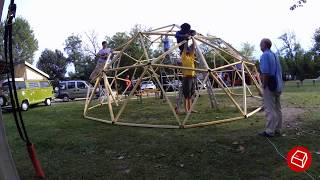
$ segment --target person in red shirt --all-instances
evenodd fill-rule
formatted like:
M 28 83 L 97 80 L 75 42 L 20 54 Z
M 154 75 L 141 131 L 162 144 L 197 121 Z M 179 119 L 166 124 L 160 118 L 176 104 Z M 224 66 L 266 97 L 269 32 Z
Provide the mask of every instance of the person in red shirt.
M 131 90 L 131 82 L 130 77 L 128 74 L 125 79 L 125 86 L 127 90 Z

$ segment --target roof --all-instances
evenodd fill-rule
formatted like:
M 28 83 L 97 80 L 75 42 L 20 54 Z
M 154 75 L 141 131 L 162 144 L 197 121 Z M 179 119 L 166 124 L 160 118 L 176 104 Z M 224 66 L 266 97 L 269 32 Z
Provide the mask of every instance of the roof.
M 47 78 L 49 78 L 49 75 L 48 74 L 33 66 L 29 63 L 25 61 L 26 62 L 24 62 L 26 66 L 27 66 L 33 70 L 46 77 Z

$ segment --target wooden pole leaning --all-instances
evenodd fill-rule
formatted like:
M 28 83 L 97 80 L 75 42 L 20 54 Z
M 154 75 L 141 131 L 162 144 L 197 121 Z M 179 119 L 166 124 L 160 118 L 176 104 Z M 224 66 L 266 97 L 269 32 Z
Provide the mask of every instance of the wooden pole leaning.
M 149 58 L 145 45 L 143 37 L 141 33 L 139 33 L 140 41 L 141 45 L 143 48 L 144 54 L 147 60 L 149 60 Z
M 88 105 L 90 94 L 90 88 L 88 88 L 86 97 L 85 106 L 83 114 L 84 117 L 87 113 L 88 107 Z
M 87 97 L 88 100 L 85 105 L 84 112 L 84 117 L 86 117 L 88 109 L 89 106 L 91 102 L 97 88 L 100 82 L 101 78 L 101 76 L 99 76 L 96 80 L 93 90 L 90 95 L 91 96 Z
M 243 104 L 244 116 L 248 115 L 247 114 L 247 101 L 246 92 L 246 88 L 245 73 L 244 67 L 244 63 L 243 61 L 241 65 L 242 69 L 241 67 L 242 71 L 242 78 L 243 94 Z
M 106 94 L 108 103 L 108 107 L 110 115 L 111 120 L 114 121 L 114 115 L 112 106 L 111 101 L 110 95 L 108 94 L 112 94 L 112 91 L 110 92 L 111 87 L 110 89 L 109 84 L 106 74 L 105 76 L 105 73 L 103 73 L 104 85 L 105 83 L 106 90 Z M 115 99 L 114 100 L 115 102 Z
M 252 74 L 249 69 L 246 65 L 245 63 L 244 66 L 252 80 L 253 80 L 254 84 L 259 92 L 262 94 L 262 90 L 261 87 L 254 76 Z
M 116 105 L 117 106 L 118 106 L 118 102 L 117 98 L 115 98 L 111 87 L 107 78 L 106 74 L 104 72 L 103 74 L 105 86 L 106 90 L 107 88 L 109 93 L 107 95 L 109 98 L 109 94 L 111 96 Z

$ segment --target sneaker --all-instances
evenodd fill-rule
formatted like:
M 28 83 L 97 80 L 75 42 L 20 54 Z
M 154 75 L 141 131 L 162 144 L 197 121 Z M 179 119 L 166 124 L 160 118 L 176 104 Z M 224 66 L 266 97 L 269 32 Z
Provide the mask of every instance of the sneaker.
M 263 137 L 274 137 L 274 135 L 268 133 L 264 131 L 257 134 Z

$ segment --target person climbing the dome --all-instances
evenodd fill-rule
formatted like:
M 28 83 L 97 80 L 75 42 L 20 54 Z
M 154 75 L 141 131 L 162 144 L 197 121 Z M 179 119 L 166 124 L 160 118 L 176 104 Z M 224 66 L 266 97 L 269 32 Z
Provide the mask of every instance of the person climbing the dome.
M 168 36 L 169 35 L 165 35 L 163 39 L 162 39 L 164 50 L 164 52 L 168 51 L 170 48 L 170 40 Z
M 103 69 L 106 62 L 108 63 L 110 62 L 107 62 L 107 59 L 110 53 L 112 53 L 112 51 L 111 49 L 107 47 L 107 43 L 108 42 L 104 41 L 102 43 L 102 48 L 98 53 L 97 55 L 98 59 L 97 64 L 95 68 L 91 74 L 89 78 L 92 83 L 95 79 L 96 79 Z
M 191 36 L 192 36 L 196 35 L 196 31 L 195 30 L 191 30 L 191 28 L 190 24 L 186 23 L 184 23 L 180 26 L 181 30 L 179 31 L 177 31 L 175 37 L 177 41 L 177 43 L 181 43 L 182 41 L 186 40 L 188 41 L 190 37 Z M 180 51 L 180 55 L 182 54 L 184 47 L 184 45 L 180 45 L 179 47 Z
M 195 78 L 196 74 L 194 70 L 188 70 L 184 69 L 182 70 L 183 78 L 182 85 L 183 93 L 185 100 L 184 102 L 185 110 L 186 113 L 190 111 L 195 112 L 197 112 L 191 109 L 192 101 L 192 96 L 194 95 L 195 91 Z M 192 43 L 191 48 L 188 47 L 188 43 L 185 43 L 184 46 L 181 57 L 182 65 L 182 67 L 193 68 L 195 68 L 195 43 L 193 37 L 192 39 Z

